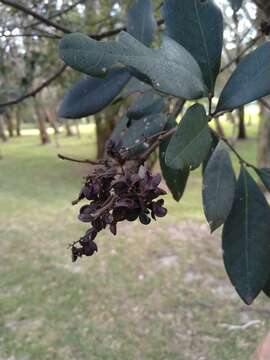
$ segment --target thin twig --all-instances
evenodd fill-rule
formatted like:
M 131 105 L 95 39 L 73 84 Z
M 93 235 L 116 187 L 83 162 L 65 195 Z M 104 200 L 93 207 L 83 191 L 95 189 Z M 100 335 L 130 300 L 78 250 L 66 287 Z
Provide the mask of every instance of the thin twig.
M 58 158 L 62 160 L 66 160 L 72 162 L 88 164 L 95 165 L 100 165 L 104 163 L 104 161 L 103 160 L 95 161 L 89 159 L 79 160 L 81 159 L 76 159 L 62 155 L 63 154 L 58 154 Z
M 26 14 L 31 16 L 37 19 L 42 23 L 61 31 L 66 34 L 68 34 L 72 32 L 72 31 L 67 28 L 57 24 L 45 17 L 20 4 L 19 5 L 16 1 L 10 0 L 0 0 L 0 3 L 10 6 L 16 9 L 21 11 Z M 88 35 L 95 40 L 99 40 L 116 35 L 122 31 L 126 31 L 128 29 L 125 27 L 120 27 L 120 28 L 109 31 L 103 32 L 99 34 L 94 33 Z M 158 26 L 162 25 L 165 21 L 162 19 L 158 19 L 157 24 Z
M 64 65 L 55 73 L 48 79 L 36 88 L 28 93 L 17 98 L 18 99 L 8 101 L 4 103 L 0 103 L 0 108 L 3 107 L 9 106 L 21 103 L 22 102 L 28 98 L 33 97 L 34 97 L 46 87 L 49 85 L 58 78 L 58 77 L 62 75 L 62 74 L 66 69 L 67 68 L 66 65 Z
M 239 61 L 247 51 L 251 48 L 262 38 L 262 34 L 260 34 L 255 37 L 255 38 L 251 40 L 247 46 L 234 58 L 225 65 L 220 69 L 220 73 L 221 73 L 227 69 L 235 63 L 239 62 Z
M 9 34 L 7 35 L 1 32 L 0 37 L 10 38 L 23 37 L 32 37 L 43 38 L 56 39 L 60 39 L 61 37 L 57 35 L 53 34 L 43 34 L 31 33 L 13 34 Z
M 227 138 L 223 137 L 220 139 L 223 140 L 226 144 L 228 146 L 238 159 L 240 163 L 241 164 L 256 170 L 257 168 L 252 164 L 243 159 L 243 158 L 231 144 L 229 140 Z
M 68 29 L 58 24 L 53 22 L 47 18 L 37 13 L 21 4 L 16 2 L 17 1 L 9 0 L 0 0 L 0 3 L 9 6 L 18 10 L 37 19 L 38 20 L 42 23 L 46 24 L 48 26 L 55 28 L 55 29 L 63 32 L 64 33 L 71 33 L 71 30 Z
M 48 17 L 48 20 L 54 19 L 55 18 L 60 17 L 65 14 L 69 12 L 74 9 L 77 5 L 84 3 L 87 0 L 79 0 L 74 3 L 55 13 Z M 23 30 L 27 29 L 32 28 L 40 24 L 42 22 L 38 21 L 36 22 L 34 22 L 27 25 L 22 28 Z

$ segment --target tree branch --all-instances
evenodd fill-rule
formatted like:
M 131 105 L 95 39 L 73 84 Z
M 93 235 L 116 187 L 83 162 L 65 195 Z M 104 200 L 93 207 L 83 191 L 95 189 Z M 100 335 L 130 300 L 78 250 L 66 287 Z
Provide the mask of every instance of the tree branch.
M 77 5 L 84 3 L 85 3 L 86 0 L 79 0 L 74 3 L 55 13 L 48 17 L 48 20 L 50 20 L 61 16 L 69 12 L 74 9 Z M 32 28 L 40 24 L 41 23 L 39 20 L 38 22 L 34 22 L 23 27 L 23 30 L 27 29 Z
M 68 29 L 58 24 L 53 22 L 47 18 L 43 17 L 43 16 L 38 14 L 30 9 L 20 4 L 15 1 L 11 0 L 0 0 L 0 3 L 11 7 L 23 12 L 24 13 L 33 17 L 40 21 L 48 26 L 55 28 L 55 29 L 63 32 L 64 33 L 70 33 L 72 32 Z
M 110 31 L 103 32 L 99 34 L 93 33 L 88 34 L 90 37 L 96 40 L 101 40 L 107 37 L 110 37 L 116 35 L 122 31 L 126 31 L 128 29 L 124 26 Z M 159 19 L 157 22 L 157 26 L 164 24 L 164 20 L 163 19 Z
M 263 35 L 261 34 L 260 34 L 255 37 L 255 38 L 251 40 L 247 46 L 234 58 L 230 61 L 224 66 L 220 69 L 220 73 L 221 73 L 227 69 L 235 63 L 239 62 L 239 61 L 244 54 L 251 48 L 261 39 Z
M 17 98 L 17 99 L 5 102 L 6 103 L 0 103 L 0 108 L 3 107 L 14 105 L 22 102 L 28 98 L 33 97 L 34 97 L 41 91 L 46 87 L 52 83 L 54 81 L 66 70 L 67 66 L 65 65 L 64 65 L 55 73 L 48 79 L 36 88 L 30 92 Z
M 57 35 L 51 34 L 44 34 L 30 33 L 16 34 L 12 34 L 6 35 L 2 33 L 0 34 L 0 38 L 3 37 L 8 38 L 25 37 L 34 37 L 43 38 L 56 39 L 60 39 L 61 37 Z
M 13 0 L 0 0 L 0 3 L 10 6 L 16 9 L 21 11 L 26 14 L 31 16 L 37 19 L 42 23 L 61 31 L 66 34 L 68 34 L 72 32 L 72 31 L 58 24 L 53 22 L 47 18 L 43 17 L 43 16 L 38 14 L 30 9 L 20 4 Z M 96 40 L 99 40 L 116 35 L 122 31 L 127 31 L 126 27 L 120 27 L 120 28 L 98 34 L 94 33 L 93 34 L 89 34 L 89 36 Z M 159 26 L 163 24 L 165 20 L 161 19 L 157 21 L 157 25 Z

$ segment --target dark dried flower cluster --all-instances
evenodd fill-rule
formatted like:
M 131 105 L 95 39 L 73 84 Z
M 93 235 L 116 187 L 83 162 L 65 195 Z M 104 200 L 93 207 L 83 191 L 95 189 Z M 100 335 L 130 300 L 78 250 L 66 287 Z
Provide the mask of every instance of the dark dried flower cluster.
M 121 157 L 118 149 L 110 143 L 109 154 L 115 161 L 95 168 L 90 176 L 88 176 L 84 185 L 80 192 L 78 199 L 72 203 L 75 204 L 84 199 L 90 202 L 80 208 L 79 220 L 86 223 L 90 223 L 91 227 L 82 238 L 71 246 L 72 254 L 72 260 L 76 261 L 78 257 L 87 256 L 92 256 L 98 249 L 94 241 L 98 233 L 102 230 L 108 227 L 114 236 L 117 232 L 117 223 L 125 220 L 130 221 L 134 221 L 138 219 L 142 224 L 147 225 L 151 222 L 151 218 L 156 220 L 156 217 L 163 217 L 167 214 L 167 210 L 163 207 L 164 203 L 163 199 L 155 200 L 160 196 L 167 193 L 159 187 L 162 177 L 158 174 L 153 176 L 143 165 L 128 168 L 123 166 L 124 161 Z

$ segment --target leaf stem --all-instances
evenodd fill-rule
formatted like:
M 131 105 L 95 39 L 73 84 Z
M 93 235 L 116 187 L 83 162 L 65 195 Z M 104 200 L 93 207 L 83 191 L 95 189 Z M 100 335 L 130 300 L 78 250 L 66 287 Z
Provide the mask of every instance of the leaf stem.
M 243 158 L 231 144 L 229 140 L 226 138 L 225 137 L 221 137 L 221 141 L 222 139 L 230 149 L 235 155 L 238 159 L 240 163 L 241 166 L 245 165 L 243 166 L 249 167 L 255 169 L 257 168 L 252 164 L 248 162 L 244 159 Z

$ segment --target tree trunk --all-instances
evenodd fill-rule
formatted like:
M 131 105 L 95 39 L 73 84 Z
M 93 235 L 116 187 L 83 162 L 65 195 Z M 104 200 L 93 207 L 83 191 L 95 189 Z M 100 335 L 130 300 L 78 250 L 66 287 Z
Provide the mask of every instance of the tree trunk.
M 261 104 L 260 121 L 259 135 L 258 148 L 258 160 L 259 166 L 264 167 L 269 167 L 270 165 L 270 112 L 266 107 Z
M 218 134 L 220 137 L 224 137 L 225 136 L 223 128 L 220 122 L 219 118 L 215 118 L 214 120 L 215 122 L 216 130 Z
M 12 115 L 10 111 L 6 111 L 5 116 L 6 124 L 9 136 L 9 137 L 13 137 L 14 135 L 14 130 L 13 119 Z
M 96 132 L 97 146 L 97 158 L 102 158 L 104 154 L 105 145 L 111 134 L 114 127 L 116 123 L 115 117 L 111 117 L 107 118 L 104 114 L 98 114 L 96 115 L 95 116 Z
M 50 138 L 48 134 L 46 125 L 45 121 L 45 117 L 43 112 L 40 107 L 37 101 L 35 100 L 34 99 L 34 103 L 36 114 L 36 118 L 37 124 L 40 134 L 41 144 L 44 145 L 50 143 Z
M 7 140 L 7 138 L 5 133 L 4 126 L 3 118 L 4 117 L 0 116 L 0 137 L 5 143 Z
M 111 134 L 117 122 L 121 115 L 121 103 L 116 103 L 118 104 L 112 105 L 105 110 L 106 111 L 95 115 L 96 132 L 97 150 L 97 158 L 99 158 L 103 157 L 105 148 L 105 145 Z
M 74 136 L 74 134 L 70 125 L 70 124 L 69 120 L 66 119 L 65 121 L 66 135 L 68 137 Z
M 56 120 L 56 117 L 54 111 L 52 111 L 45 106 L 42 108 L 46 115 L 46 118 L 48 122 L 53 129 L 55 134 L 59 134 L 60 133 L 58 127 Z
M 270 166 L 270 111 L 261 104 L 260 103 L 261 109 L 261 114 L 259 134 L 258 141 L 258 162 L 259 166 Z M 265 20 L 270 20 L 270 7 L 269 0 L 253 0 L 259 7 L 257 14 L 258 18 L 263 11 Z M 270 97 L 266 98 L 266 100 L 269 104 Z M 257 23 L 258 27 L 261 25 Z
M 75 122 L 76 134 L 79 139 L 81 138 L 81 135 L 80 128 L 78 120 L 76 121 L 75 119 Z
M 18 114 L 17 112 L 16 121 L 16 134 L 18 137 L 21 136 L 21 118 Z
M 237 112 L 238 112 L 239 123 L 238 124 L 238 140 L 243 140 L 247 139 L 245 123 L 245 109 L 246 108 L 243 107 L 239 108 Z

